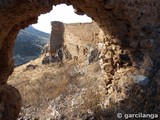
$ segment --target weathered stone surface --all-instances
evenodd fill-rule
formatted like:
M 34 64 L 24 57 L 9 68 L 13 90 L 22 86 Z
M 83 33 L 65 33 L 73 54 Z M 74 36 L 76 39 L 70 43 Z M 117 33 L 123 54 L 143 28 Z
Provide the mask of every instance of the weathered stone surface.
M 82 58 L 90 52 L 91 52 L 90 50 L 92 47 L 98 47 L 97 46 L 96 42 L 97 43 L 99 39 L 98 37 L 99 33 L 100 30 L 98 26 L 95 22 L 87 23 L 72 23 L 68 24 L 60 22 L 55 21 L 50 24 L 52 24 L 52 28 L 50 42 L 50 51 L 51 55 L 57 54 L 56 53 L 56 51 L 60 49 L 62 47 L 64 48 L 64 52 L 69 52 L 73 58 L 77 56 L 77 57 Z M 93 46 L 91 47 L 88 46 Z
M 132 75 L 131 77 L 135 83 L 139 83 L 137 84 L 144 86 L 148 85 L 149 81 L 150 81 L 148 77 L 141 75 Z
M 52 23 L 51 21 L 52 29 L 50 40 L 50 48 L 51 52 L 50 50 L 51 55 L 54 55 L 56 53 L 56 49 L 57 50 L 64 46 L 64 30 L 65 30 L 64 26 L 62 22 L 54 21 Z
M 42 64 L 47 65 L 45 64 L 50 64 L 52 60 L 51 56 L 45 56 L 42 60 Z
M 22 98 L 21 97 L 19 91 L 10 85 L 3 85 L 5 86 L 1 87 L 0 92 L 0 97 L 1 95 L 0 100 L 0 120 L 16 120 L 17 116 L 18 117 L 21 107 Z
M 32 70 L 36 69 L 37 65 L 30 64 L 26 66 L 26 70 Z

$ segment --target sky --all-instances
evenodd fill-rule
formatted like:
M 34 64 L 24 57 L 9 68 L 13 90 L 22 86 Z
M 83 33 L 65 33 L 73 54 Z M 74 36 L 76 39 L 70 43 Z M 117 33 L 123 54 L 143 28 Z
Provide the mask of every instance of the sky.
M 33 24 L 32 26 L 37 29 L 44 32 L 50 33 L 51 31 L 51 21 L 60 21 L 64 23 L 73 23 L 82 22 L 80 23 L 88 22 L 92 22 L 92 19 L 85 15 L 81 16 L 83 15 L 78 15 L 74 13 L 74 11 L 73 6 L 69 5 L 71 6 L 64 5 L 66 4 L 60 4 L 62 5 L 53 6 L 53 7 L 52 11 L 46 14 L 43 14 L 38 17 L 38 22 L 37 24 Z

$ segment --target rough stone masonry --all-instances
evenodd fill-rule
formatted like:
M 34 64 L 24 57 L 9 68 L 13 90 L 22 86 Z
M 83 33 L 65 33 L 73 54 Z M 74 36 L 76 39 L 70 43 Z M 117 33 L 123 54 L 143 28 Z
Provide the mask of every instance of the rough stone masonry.
M 53 21 L 52 23 L 51 21 L 52 28 L 50 40 L 50 51 L 51 55 L 54 55 L 58 49 L 59 50 L 62 46 L 64 51 L 68 51 L 71 56 L 71 59 L 75 57 L 77 57 L 81 59 L 86 59 L 86 56 L 89 52 L 89 48 L 92 49 L 94 49 L 98 47 L 98 43 L 100 39 L 99 38 L 100 34 L 100 30 L 96 23 L 95 22 L 87 23 L 68 23 L 70 24 L 60 22 L 58 21 Z
M 110 107 L 113 106 L 118 109 L 112 111 L 119 110 L 123 112 L 138 113 L 136 112 L 151 113 L 160 113 L 159 95 L 160 82 L 160 78 L 159 76 L 160 72 L 159 68 L 160 64 L 160 28 L 159 24 L 160 14 L 160 0 L 88 0 L 25 0 L 1 0 L 0 3 L 0 95 L 0 104 L 1 120 L 16 120 L 17 117 L 20 110 L 21 99 L 19 91 L 7 84 L 7 79 L 12 73 L 14 68 L 13 65 L 13 56 L 12 52 L 15 38 L 20 29 L 24 28 L 31 24 L 36 23 L 39 15 L 49 12 L 52 8 L 53 5 L 64 3 L 68 5 L 73 5 L 77 14 L 86 14 L 96 22 L 105 35 L 101 37 L 103 43 L 103 48 L 100 57 L 100 62 L 104 76 L 106 79 L 106 95 L 107 93 L 106 101 L 108 101 L 106 105 Z M 134 82 L 131 78 L 132 74 L 142 76 L 137 78 L 145 78 L 150 81 L 144 86 Z

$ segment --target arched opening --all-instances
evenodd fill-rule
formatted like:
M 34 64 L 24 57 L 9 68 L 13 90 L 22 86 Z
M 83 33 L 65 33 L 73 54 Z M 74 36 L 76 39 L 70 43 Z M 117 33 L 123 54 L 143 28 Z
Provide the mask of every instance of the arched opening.
M 141 112 L 148 113 L 159 113 L 159 99 L 158 95 L 159 91 L 159 66 L 159 51 L 159 36 L 158 32 L 159 24 L 159 7 L 160 3 L 158 0 L 148 1 L 136 1 L 117 0 L 119 1 L 111 0 L 112 1 L 98 0 L 90 1 L 86 0 L 82 1 L 64 0 L 30 1 L 17 1 L 3 0 L 0 4 L 0 30 L 0 84 L 2 88 L 0 92 L 1 96 L 1 103 L 5 106 L 2 110 L 2 120 L 10 120 L 10 118 L 16 119 L 17 116 L 20 110 L 20 106 L 21 100 L 17 90 L 13 89 L 11 86 L 7 85 L 7 80 L 9 76 L 13 71 L 13 56 L 12 54 L 14 41 L 17 34 L 20 29 L 25 27 L 36 22 L 39 15 L 48 12 L 52 9 L 52 5 L 54 5 L 62 3 L 71 4 L 77 9 L 77 13 L 80 14 L 86 13 L 89 16 L 95 21 L 102 30 L 105 36 L 102 37 L 104 47 L 102 51 L 101 49 L 100 63 L 104 73 L 103 79 L 104 77 L 106 80 L 106 88 L 107 96 L 105 104 L 113 114 L 111 116 L 109 112 L 105 112 L 106 117 L 115 118 L 117 112 L 128 113 L 126 112 L 137 113 Z M 16 93 L 13 101 L 6 100 L 8 98 L 12 98 L 12 93 Z M 18 101 L 17 103 L 13 102 Z
M 55 43 L 60 43 L 59 47 L 60 46 L 63 46 L 64 39 L 63 41 L 64 28 L 58 28 L 56 29 L 60 29 L 63 31 L 56 31 L 55 26 L 56 28 L 56 23 L 53 26 L 51 22 L 54 21 L 58 21 L 63 22 L 61 27 L 63 27 L 64 27 L 63 23 L 65 23 L 66 24 L 65 26 L 70 26 L 66 23 L 71 23 L 73 24 L 72 26 L 74 27 L 74 24 L 72 23 L 84 23 L 84 22 L 90 24 L 92 21 L 93 20 L 85 15 L 78 15 L 74 13 L 74 10 L 72 5 L 68 6 L 64 4 L 60 4 L 62 5 L 53 6 L 53 10 L 46 14 L 44 14 L 38 17 L 38 23 L 36 24 L 31 25 L 23 30 L 24 29 L 21 30 L 17 36 L 14 46 L 13 55 L 15 67 L 23 64 L 38 57 L 41 53 L 44 46 L 45 45 L 49 42 L 50 36 L 52 26 L 55 30 L 54 34 L 50 37 L 55 36 L 59 36 L 55 34 L 63 34 L 58 37 L 62 37 L 60 38 L 54 38 L 57 39 L 57 42 L 55 40 L 54 43 L 50 43 L 53 44 L 56 46 Z M 85 36 L 82 40 L 87 38 L 86 37 L 91 37 L 89 38 L 87 39 L 93 39 L 95 38 L 91 38 L 92 34 L 88 32 L 93 32 L 92 35 L 97 34 L 98 37 L 98 29 L 96 34 L 92 31 L 95 31 L 92 28 L 85 32 L 89 34 L 91 34 L 87 36 L 84 34 L 80 36 Z M 98 26 L 94 25 L 94 26 L 98 28 Z M 71 28 L 66 28 L 68 29 L 73 28 L 69 27 Z M 70 31 L 73 32 L 74 32 L 74 30 Z M 87 25 L 87 24 L 85 25 L 86 27 Z M 91 24 L 90 27 L 92 27 Z M 57 26 L 58 27 L 60 27 L 61 26 Z M 82 28 L 83 30 L 83 25 Z
M 98 106 L 99 102 L 100 96 L 98 92 L 98 85 L 102 81 L 99 79 L 101 75 L 101 70 L 98 61 L 98 55 L 99 53 L 97 44 L 99 40 L 98 38 L 99 32 L 99 28 L 95 22 L 79 23 L 63 23 L 58 21 L 54 21 L 50 20 L 53 22 L 49 23 L 49 27 L 52 27 L 52 31 L 50 41 L 51 50 L 55 52 L 60 49 L 63 50 L 63 64 L 57 61 L 53 61 L 56 56 L 50 54 L 50 50 L 45 49 L 39 58 L 24 65 L 16 68 L 13 73 L 9 78 L 8 83 L 12 85 L 18 89 L 22 97 L 22 110 L 19 117 L 24 118 L 30 118 L 32 113 L 32 118 L 40 117 L 40 119 L 47 119 L 51 117 L 55 119 L 63 115 L 70 119 L 77 110 L 77 115 L 71 119 L 77 119 L 87 115 L 87 110 L 90 109 L 96 110 L 96 103 Z M 57 111 L 60 115 L 50 115 L 55 112 L 54 107 L 61 107 L 62 105 L 67 107 Z M 60 104 L 62 99 L 55 101 L 54 105 L 52 102 L 62 96 L 65 96 L 63 104 Z M 36 34 L 32 28 L 28 28 L 22 32 L 26 31 L 29 35 L 30 29 L 35 36 Z M 19 47 L 20 52 L 24 50 L 25 44 L 28 47 L 27 43 L 17 43 L 23 46 L 23 50 Z M 29 53 L 36 51 L 36 48 L 34 51 L 34 46 L 31 46 Z M 34 70 L 32 70 L 28 67 L 32 66 L 37 68 L 30 68 Z M 67 20 L 67 15 L 61 12 L 61 14 L 65 15 Z M 42 112 L 48 110 L 48 112 L 45 112 L 42 116 Z M 48 64 L 47 58 L 51 59 Z M 80 99 L 74 100 L 75 96 Z M 29 37 L 32 39 L 32 33 Z M 45 22 L 44 18 L 42 22 Z M 26 39 L 29 41 L 26 35 Z M 94 76 L 90 75 L 94 73 Z M 93 86 L 97 88 L 95 90 Z M 77 108 L 74 106 L 80 106 Z M 54 15 L 50 17 L 55 17 Z M 34 41 L 31 42 L 34 44 Z M 21 31 L 19 34 L 21 35 Z M 26 48 L 26 52 L 28 52 Z M 48 46 L 49 44 L 45 45 Z M 94 98 L 91 97 L 94 96 Z M 84 101 L 84 103 L 81 102 Z

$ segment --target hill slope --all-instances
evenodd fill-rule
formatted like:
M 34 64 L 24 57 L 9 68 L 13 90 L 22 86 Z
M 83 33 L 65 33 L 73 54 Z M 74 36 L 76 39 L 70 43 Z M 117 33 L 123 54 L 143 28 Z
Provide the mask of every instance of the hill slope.
M 29 27 L 23 30 L 21 30 L 17 36 L 14 48 L 14 58 L 15 66 L 18 66 L 25 63 L 38 57 L 39 56 L 44 45 L 48 43 L 50 35 L 47 33 L 42 32 L 37 30 L 31 26 L 29 26 Z
M 99 108 L 98 104 L 101 104 L 104 95 L 103 91 L 104 85 L 102 81 L 102 76 L 99 64 L 97 61 L 89 65 L 84 61 L 76 61 L 72 60 L 63 62 L 63 65 L 60 66 L 56 63 L 46 65 L 42 65 L 41 62 L 44 56 L 45 55 L 41 55 L 38 59 L 35 60 L 23 65 L 16 68 L 14 72 L 11 77 L 10 75 L 9 83 L 15 87 L 20 90 L 22 97 L 23 101 L 22 110 L 18 118 L 23 120 L 27 119 L 31 120 L 31 119 L 52 120 L 50 119 L 58 120 L 62 120 L 62 118 L 69 120 L 73 119 L 74 120 L 83 120 L 80 118 L 86 117 L 88 118 L 93 117 L 93 118 L 97 117 L 97 113 L 93 116 L 92 112 L 101 112 L 101 108 Z M 36 65 L 36 68 L 31 70 L 27 70 L 27 65 Z M 89 109 L 91 112 L 88 113 Z

